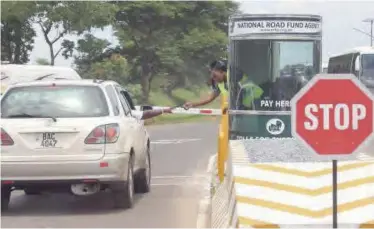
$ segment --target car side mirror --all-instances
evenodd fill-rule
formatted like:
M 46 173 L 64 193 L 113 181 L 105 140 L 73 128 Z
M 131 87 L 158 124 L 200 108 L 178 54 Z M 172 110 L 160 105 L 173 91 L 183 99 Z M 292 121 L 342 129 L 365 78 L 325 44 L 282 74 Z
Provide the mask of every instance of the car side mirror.
M 150 105 L 142 105 L 141 107 L 140 105 L 140 110 L 143 111 L 149 110 L 153 110 L 153 107 Z

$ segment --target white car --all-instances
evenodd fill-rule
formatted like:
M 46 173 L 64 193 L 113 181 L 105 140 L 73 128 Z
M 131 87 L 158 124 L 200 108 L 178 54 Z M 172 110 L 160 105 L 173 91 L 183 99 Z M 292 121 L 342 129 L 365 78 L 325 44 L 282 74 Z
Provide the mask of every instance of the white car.
M 128 92 L 118 84 L 112 81 L 82 80 L 48 80 L 14 84 L 9 87 L 1 99 L 1 204 L 2 210 L 7 210 L 12 190 L 22 190 L 29 195 L 34 195 L 46 191 L 70 192 L 76 195 L 90 195 L 109 188 L 112 192 L 114 206 L 122 208 L 132 208 L 134 192 L 147 193 L 150 189 L 150 139 L 142 121 L 131 112 L 135 108 Z

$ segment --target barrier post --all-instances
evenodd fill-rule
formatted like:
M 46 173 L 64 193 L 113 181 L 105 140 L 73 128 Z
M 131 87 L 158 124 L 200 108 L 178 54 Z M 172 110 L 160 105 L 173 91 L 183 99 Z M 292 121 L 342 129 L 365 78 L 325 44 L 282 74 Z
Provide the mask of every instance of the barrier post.
M 222 129 L 222 122 L 219 127 L 218 142 L 218 149 L 217 166 L 219 179 L 221 183 L 223 182 L 224 178 L 225 163 L 224 159 L 223 144 L 224 140 L 223 142 L 224 134 Z
M 228 105 L 227 98 L 226 96 L 222 95 L 221 98 L 221 107 L 222 115 L 220 121 L 218 139 L 218 158 L 217 162 L 218 174 L 220 182 L 223 182 L 225 173 L 225 162 L 227 158 L 228 144 L 228 124 L 227 105 Z
M 229 135 L 228 137 L 229 129 L 229 118 L 227 110 L 228 110 L 228 103 L 227 98 L 228 97 L 224 96 L 223 106 L 222 113 L 223 135 L 223 156 L 224 162 L 226 162 L 228 157 L 228 153 Z

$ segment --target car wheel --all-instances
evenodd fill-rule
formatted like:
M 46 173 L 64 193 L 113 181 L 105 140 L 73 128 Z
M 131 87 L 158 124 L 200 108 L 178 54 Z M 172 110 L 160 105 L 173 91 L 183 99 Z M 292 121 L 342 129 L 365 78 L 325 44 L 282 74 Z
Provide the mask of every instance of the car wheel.
M 146 193 L 150 191 L 151 173 L 151 163 L 150 152 L 150 148 L 148 145 L 147 149 L 145 161 L 145 168 L 140 169 L 137 173 L 134 180 L 135 186 L 135 192 L 140 193 Z
M 24 189 L 24 193 L 27 195 L 39 195 L 42 193 L 40 191 L 33 189 L 26 188 L 28 189 Z
M 119 208 L 123 209 L 132 208 L 134 200 L 134 185 L 133 164 L 133 157 L 131 156 L 129 160 L 127 177 L 127 181 L 122 182 L 115 184 L 113 188 L 112 189 L 115 208 Z
M 1 190 L 1 211 L 3 211 L 7 210 L 9 205 L 11 193 L 11 188 L 9 187 L 2 187 Z

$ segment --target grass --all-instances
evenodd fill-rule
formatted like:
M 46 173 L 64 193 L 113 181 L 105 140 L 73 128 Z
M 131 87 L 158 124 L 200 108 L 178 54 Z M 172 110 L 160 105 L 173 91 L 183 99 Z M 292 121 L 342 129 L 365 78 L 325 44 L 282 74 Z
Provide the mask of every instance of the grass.
M 149 123 L 152 124 L 163 124 L 178 123 L 195 122 L 199 122 L 212 121 L 217 119 L 217 117 L 207 116 L 198 115 L 194 115 L 174 114 L 167 114 L 169 115 L 165 115 L 154 118 L 153 122 Z
M 188 101 L 198 101 L 208 95 L 210 92 L 209 88 L 204 88 L 193 91 L 185 89 L 180 88 L 173 91 L 172 90 L 171 97 L 161 91 L 152 91 L 149 98 L 150 104 L 157 106 L 172 106 L 181 105 Z M 167 114 L 165 115 L 154 118 L 152 121 L 147 122 L 149 126 L 149 124 L 163 124 L 172 123 L 195 122 L 199 122 L 216 120 L 218 118 L 213 116 L 199 115 L 175 114 Z M 219 108 L 220 104 L 219 98 L 218 98 L 210 104 L 204 106 L 201 108 Z
M 158 106 L 174 106 L 175 104 L 168 96 L 160 91 L 152 91 L 150 94 L 149 98 L 149 102 L 151 105 Z

